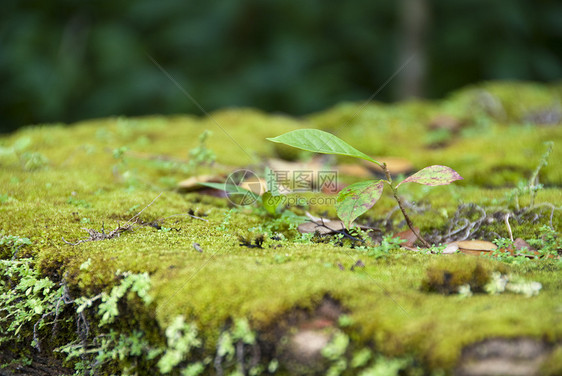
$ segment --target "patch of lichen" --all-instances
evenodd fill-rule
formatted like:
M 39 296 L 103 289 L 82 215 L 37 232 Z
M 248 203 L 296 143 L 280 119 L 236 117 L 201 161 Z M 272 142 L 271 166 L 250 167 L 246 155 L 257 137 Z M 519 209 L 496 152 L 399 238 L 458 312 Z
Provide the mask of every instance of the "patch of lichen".
M 517 105 L 508 106 L 510 91 L 519 91 L 517 98 L 537 97 L 526 102 L 529 110 L 546 107 L 553 99 L 550 87 L 493 84 L 460 92 L 440 103 L 411 102 L 393 105 L 372 104 L 359 111 L 360 106 L 348 103 L 301 121 L 250 110 L 228 110 L 212 113 L 212 118 L 176 117 L 116 118 L 83 122 L 79 124 L 31 127 L 0 139 L 0 146 L 7 148 L 26 137 L 31 141 L 26 150 L 43 154 L 49 161 L 29 171 L 22 162 L 22 152 L 0 155 L 0 203 L 1 233 L 31 238 L 29 251 L 44 274 L 59 281 L 63 276 L 76 294 L 95 295 L 117 283 L 116 271 L 149 272 L 153 285 L 153 312 L 127 311 L 128 316 L 142 322 L 153 316 L 163 329 L 180 313 L 199 325 L 208 352 L 214 351 L 220 330 L 230 318 L 247 317 L 258 332 L 268 330 L 279 318 L 296 307 L 312 309 L 328 294 L 339 301 L 352 318 L 351 337 L 362 343 L 373 343 L 377 350 L 392 357 L 412 353 L 430 369 L 452 369 L 463 346 L 491 336 L 533 336 L 559 342 L 562 332 L 557 312 L 562 296 L 559 261 L 531 260 L 510 267 L 512 273 L 542 283 L 543 289 L 537 297 L 479 295 L 462 300 L 456 295 L 427 294 L 421 288 L 429 270 L 433 280 L 443 279 L 435 262 L 455 265 L 454 284 L 471 283 L 481 287 L 488 271 L 498 269 L 497 263 L 470 257 L 452 258 L 399 251 L 378 259 L 369 257 L 367 250 L 307 242 L 289 223 L 270 225 L 277 219 L 253 208 L 232 208 L 227 200 L 196 194 L 180 194 L 170 189 L 174 183 L 191 175 L 176 167 L 187 162 L 188 152 L 198 144 L 197 136 L 207 129 L 214 130 L 206 146 L 217 154 L 217 165 L 196 172 L 226 173 L 237 167 L 259 168 L 262 157 L 288 155 L 263 139 L 300 127 L 316 127 L 333 131 L 367 154 L 403 156 L 420 168 L 430 164 L 445 164 L 457 169 L 466 180 L 446 187 L 400 186 L 400 193 L 411 205 L 407 209 L 424 234 L 445 230 L 460 204 L 479 204 L 491 213 L 516 209 L 512 183 L 528 179 L 544 151 L 543 140 L 556 142 L 548 165 L 541 170 L 540 181 L 553 186 L 536 193 L 538 219 L 511 223 L 513 235 L 527 240 L 540 237 L 540 227 L 550 221 L 550 205 L 562 202 L 560 127 L 522 124 Z M 467 125 L 442 148 L 429 149 L 422 136 L 432 118 L 443 113 L 467 120 Z M 377 224 L 389 217 L 396 230 L 407 229 L 398 210 L 388 217 L 396 205 L 387 189 L 379 202 L 358 222 Z M 132 229 L 113 239 L 70 245 L 62 241 L 76 242 L 89 236 L 83 228 L 110 231 L 125 223 L 162 192 L 158 199 L 143 211 Z M 255 239 L 269 228 L 287 235 L 281 240 L 266 238 L 261 248 L 240 246 L 239 235 Z M 290 209 L 302 216 L 308 211 L 317 216 L 336 217 L 333 206 L 323 202 Z M 496 220 L 486 224 L 486 235 L 508 237 L 505 221 Z M 559 228 L 562 221 L 560 209 L 553 212 L 553 228 Z M 520 209 L 530 205 L 530 195 L 519 196 Z M 478 104 L 480 90 L 488 90 L 488 103 Z M 114 149 L 128 147 L 122 159 L 114 158 Z M 79 267 L 90 258 L 92 266 L 86 272 Z M 179 164 L 174 168 L 160 161 L 172 159 Z M 360 258 L 366 267 L 349 269 Z M 492 107 L 499 101 L 506 117 Z M 157 221 L 161 229 L 142 224 Z M 186 214 L 191 209 L 201 220 Z M 329 197 L 304 193 L 303 197 Z M 197 252 L 193 244 L 198 243 L 203 252 Z M 482 188 L 508 185 L 502 189 Z

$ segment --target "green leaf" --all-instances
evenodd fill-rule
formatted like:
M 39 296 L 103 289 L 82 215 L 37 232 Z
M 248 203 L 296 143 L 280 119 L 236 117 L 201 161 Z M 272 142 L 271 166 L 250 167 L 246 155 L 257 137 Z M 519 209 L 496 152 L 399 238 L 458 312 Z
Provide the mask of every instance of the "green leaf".
M 320 130 L 312 129 L 298 129 L 273 138 L 266 138 L 270 141 L 285 144 L 297 148 L 313 152 L 327 154 L 335 154 L 364 159 L 373 162 L 380 166 L 381 164 L 353 147 L 334 135 Z
M 449 167 L 445 166 L 437 165 L 432 165 L 421 170 L 412 175 L 405 179 L 396 186 L 397 189 L 402 183 L 412 182 L 416 183 L 430 186 L 445 185 L 449 184 L 454 181 L 463 179 L 457 172 Z
M 342 221 L 346 228 L 350 228 L 353 221 L 368 210 L 378 201 L 382 194 L 384 186 L 384 182 L 380 180 L 374 181 L 370 180 L 353 184 L 345 188 L 338 194 L 336 206 L 336 211 L 338 216 Z
M 205 182 L 200 182 L 199 185 L 201 185 L 212 188 L 225 191 L 227 192 L 231 192 L 235 193 L 240 192 L 243 190 L 245 191 L 244 189 L 236 185 L 230 184 L 221 183 Z
M 278 207 L 283 204 L 287 201 L 287 197 L 283 195 L 274 196 L 271 192 L 265 192 L 262 196 L 262 202 L 263 206 L 266 210 L 268 212 L 273 215 L 275 215 Z

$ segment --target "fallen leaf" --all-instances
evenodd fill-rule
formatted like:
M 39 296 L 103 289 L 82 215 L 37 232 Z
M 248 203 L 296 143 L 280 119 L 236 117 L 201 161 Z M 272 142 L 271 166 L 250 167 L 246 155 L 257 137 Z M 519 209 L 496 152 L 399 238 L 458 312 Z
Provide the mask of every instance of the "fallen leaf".
M 459 241 L 450 244 L 456 244 L 459 248 L 459 252 L 466 254 L 479 255 L 496 250 L 497 246 L 493 243 L 488 241 L 480 240 L 467 240 L 463 241 Z
M 327 218 L 317 217 L 313 216 L 310 212 L 306 211 L 305 214 L 309 219 L 315 222 L 322 221 L 326 222 L 330 222 L 331 220 Z
M 474 250 L 485 251 L 492 251 L 498 248 L 497 247 L 494 243 L 488 241 L 480 240 L 467 240 L 463 241 L 458 241 L 450 244 L 456 244 L 458 245 L 460 249 Z
M 226 177 L 217 175 L 201 175 L 197 176 L 193 176 L 178 183 L 178 187 L 179 191 L 188 192 L 201 190 L 206 188 L 199 183 L 224 183 Z
M 332 220 L 325 218 L 315 217 L 307 212 L 306 215 L 312 220 L 301 224 L 298 227 L 299 232 L 304 233 L 313 233 L 317 232 L 321 235 L 329 235 L 333 234 L 340 233 L 345 230 L 345 226 L 341 220 Z M 362 230 L 371 230 L 380 231 L 378 229 L 362 225 L 357 226 Z
M 397 237 L 404 240 L 406 241 L 400 245 L 408 247 L 413 247 L 414 244 L 417 239 L 416 235 L 414 233 L 411 229 L 407 229 L 407 230 L 394 234 L 393 237 Z M 419 228 L 415 227 L 416 232 L 420 233 L 419 232 Z
M 534 248 L 527 243 L 524 239 L 520 238 L 516 238 L 513 244 L 513 248 L 514 248 L 516 252 L 514 252 L 512 248 L 511 248 L 507 250 L 509 251 L 516 256 L 524 256 L 532 259 L 540 256 L 540 253 Z M 520 253 L 523 252 L 525 253 Z
M 299 232 L 304 233 L 313 233 L 317 232 L 322 235 L 334 234 L 345 230 L 345 228 L 342 221 L 337 220 L 327 221 L 323 222 L 320 220 L 316 222 L 306 222 L 299 225 L 298 228 Z
M 459 249 L 459 248 L 458 244 L 454 243 L 449 243 L 451 244 L 447 244 L 447 246 L 443 249 L 442 254 L 451 254 L 456 253 Z
M 267 185 L 265 180 L 261 178 L 253 176 L 251 176 L 251 177 L 241 182 L 239 185 L 242 188 L 261 196 L 266 191 L 266 187 Z
M 526 241 L 521 238 L 516 238 L 513 244 L 513 246 L 517 251 L 521 251 L 525 249 L 532 252 L 536 251 L 536 249 L 529 245 Z

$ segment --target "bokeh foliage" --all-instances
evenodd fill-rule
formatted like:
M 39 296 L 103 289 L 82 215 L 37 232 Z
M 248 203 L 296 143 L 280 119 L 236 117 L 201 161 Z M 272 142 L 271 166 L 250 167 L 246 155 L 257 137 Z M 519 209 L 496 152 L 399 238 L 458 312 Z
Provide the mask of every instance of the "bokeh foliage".
M 0 25 L 0 132 L 31 123 L 76 121 L 80 119 L 113 115 L 138 115 L 152 113 L 201 113 L 163 74 L 146 55 L 151 54 L 207 111 L 227 106 L 253 106 L 266 110 L 302 114 L 325 108 L 341 101 L 367 99 L 403 62 L 401 55 L 403 7 L 396 1 L 362 1 L 339 2 L 283 0 L 208 1 L 204 2 L 172 0 L 85 1 L 71 0 L 40 1 L 3 1 Z M 427 0 L 430 17 L 427 29 L 425 95 L 436 98 L 451 90 L 475 81 L 502 78 L 548 81 L 562 77 L 561 50 L 556 48 L 562 35 L 562 5 L 555 1 L 507 1 L 461 0 L 457 1 Z M 376 96 L 379 101 L 397 99 L 395 82 Z

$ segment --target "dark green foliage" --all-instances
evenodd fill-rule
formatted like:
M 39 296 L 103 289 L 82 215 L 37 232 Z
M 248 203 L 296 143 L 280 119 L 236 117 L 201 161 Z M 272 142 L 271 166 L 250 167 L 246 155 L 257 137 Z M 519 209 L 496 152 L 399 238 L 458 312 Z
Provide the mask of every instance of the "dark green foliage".
M 353 1 L 349 2 L 295 1 L 187 2 L 178 0 L 156 2 L 145 0 L 84 2 L 67 0 L 53 2 L 9 1 L 4 4 L 0 22 L 0 39 L 2 46 L 0 57 L 0 109 L 2 131 L 29 124 L 45 122 L 66 122 L 111 115 L 135 115 L 159 113 L 201 112 L 153 64 L 146 54 L 153 56 L 207 111 L 229 106 L 253 106 L 261 109 L 301 114 L 323 109 L 343 100 L 362 100 L 367 98 L 389 78 L 404 61 L 399 55 L 402 37 L 400 2 Z M 425 93 L 433 97 L 472 82 L 491 79 L 555 80 L 562 76 L 557 37 L 561 33 L 559 5 L 555 1 L 527 2 L 448 1 L 436 0 L 428 3 L 431 20 L 427 30 Z M 400 85 L 394 83 L 378 94 L 376 100 L 393 100 Z

